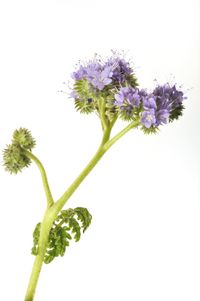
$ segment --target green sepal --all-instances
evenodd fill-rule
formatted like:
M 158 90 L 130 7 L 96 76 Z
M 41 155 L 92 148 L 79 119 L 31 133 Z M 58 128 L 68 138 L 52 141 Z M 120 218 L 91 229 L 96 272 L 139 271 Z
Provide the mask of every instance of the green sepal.
M 75 109 L 81 113 L 88 114 L 93 112 L 94 110 L 93 104 L 91 105 L 88 100 L 88 99 L 85 100 L 75 99 Z
M 182 104 L 172 110 L 170 113 L 169 120 L 169 122 L 171 122 L 178 119 L 179 117 L 183 115 L 184 106 Z
M 142 126 L 141 129 L 144 133 L 145 134 L 157 134 L 159 132 L 159 128 L 157 127 L 152 126 L 149 128 L 144 127 L 146 126 Z
M 138 81 L 135 75 L 135 74 L 132 73 L 132 74 L 126 76 L 126 81 L 128 85 L 134 88 L 137 88 L 139 86 Z
M 95 107 L 95 105 L 94 101 L 95 97 L 94 89 L 92 87 L 86 79 L 81 79 L 83 80 L 77 80 L 74 85 L 74 91 L 76 92 L 77 96 L 75 100 L 75 107 L 77 111 L 80 111 L 80 113 L 84 113 L 88 114 L 94 111 Z

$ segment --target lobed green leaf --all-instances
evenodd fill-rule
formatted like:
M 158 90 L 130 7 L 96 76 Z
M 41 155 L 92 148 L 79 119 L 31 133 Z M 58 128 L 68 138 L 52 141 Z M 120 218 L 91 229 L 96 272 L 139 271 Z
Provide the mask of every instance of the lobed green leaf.
M 91 215 L 87 209 L 82 207 L 78 207 L 74 209 L 70 208 L 66 210 L 62 210 L 58 216 L 51 229 L 49 235 L 48 244 L 45 255 L 44 260 L 46 264 L 50 263 L 56 257 L 60 256 L 64 256 L 66 249 L 70 244 L 70 240 L 74 239 L 76 242 L 80 240 L 81 236 L 81 229 L 83 233 L 88 228 L 90 224 L 92 219 Z M 37 256 L 38 252 L 38 244 L 39 240 L 41 223 L 38 223 L 35 228 L 33 235 L 33 241 L 32 254 Z

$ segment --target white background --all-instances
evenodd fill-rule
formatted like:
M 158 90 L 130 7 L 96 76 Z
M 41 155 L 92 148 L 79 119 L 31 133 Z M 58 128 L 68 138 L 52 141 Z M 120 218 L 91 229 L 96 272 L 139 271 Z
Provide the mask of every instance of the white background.
M 40 301 L 62 300 L 85 301 L 120 300 L 133 301 L 200 301 L 200 168 L 199 109 L 200 94 L 199 75 L 200 59 L 199 27 L 200 6 L 198 0 L 138 1 L 88 1 L 56 0 L 46 1 L 1 1 L 0 14 L 1 42 L 0 55 L 0 150 L 10 141 L 13 130 L 21 126 L 29 128 L 37 141 L 37 147 L 34 152 L 41 159 L 47 170 L 53 194 L 56 200 L 82 169 L 95 151 L 101 138 L 101 128 L 95 115 L 85 116 L 75 112 L 72 102 L 65 93 L 59 93 L 58 90 L 69 92 L 68 86 L 61 83 L 69 80 L 75 64 L 80 59 L 90 58 L 95 52 L 108 56 L 111 49 L 125 50 L 128 58 L 133 60 L 141 87 L 153 87 L 155 77 L 161 84 L 172 79 L 182 86 L 188 97 L 185 103 L 186 110 L 180 120 L 162 128 L 157 136 L 146 136 L 136 130 L 129 133 L 110 150 L 69 201 L 68 207 L 87 206 L 94 217 L 91 227 L 77 244 L 72 244 L 64 257 L 43 268 L 37 291 L 35 300 Z M 0 200 L 1 204 L 0 231 L 0 275 L 1 279 L 0 300 L 23 300 L 34 257 L 29 254 L 32 243 L 32 231 L 36 223 L 41 220 L 46 205 L 39 172 L 33 163 L 30 168 L 15 176 L 10 175 L 0 168 Z M 115 130 L 125 126 L 120 121 Z

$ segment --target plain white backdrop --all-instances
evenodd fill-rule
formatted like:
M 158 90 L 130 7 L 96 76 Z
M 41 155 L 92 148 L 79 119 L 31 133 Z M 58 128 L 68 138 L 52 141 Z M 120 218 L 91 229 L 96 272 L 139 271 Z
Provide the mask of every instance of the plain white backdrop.
M 133 61 L 141 87 L 154 87 L 154 79 L 161 83 L 174 79 L 187 93 L 184 116 L 180 120 L 162 128 L 157 136 L 146 136 L 135 130 L 127 134 L 109 151 L 68 202 L 68 207 L 86 206 L 93 214 L 93 222 L 79 243 L 72 244 L 64 257 L 43 268 L 36 295 L 35 301 L 71 300 L 96 301 L 104 300 L 149 301 L 200 301 L 200 295 L 200 141 L 199 134 L 200 84 L 200 59 L 199 23 L 200 5 L 199 0 L 137 1 L 88 1 L 57 0 L 45 1 L 1 1 L 0 8 L 1 48 L 0 53 L 0 151 L 10 142 L 13 130 L 21 126 L 29 129 L 38 142 L 34 152 L 41 160 L 46 168 L 53 194 L 56 200 L 83 168 L 97 148 L 101 138 L 101 129 L 96 115 L 85 116 L 75 112 L 72 100 L 58 90 L 70 91 L 62 82 L 68 82 L 78 60 L 92 57 L 95 52 L 108 56 L 111 49 L 124 50 Z M 39 173 L 34 163 L 30 168 L 15 176 L 10 175 L 0 168 L 0 200 L 1 204 L 0 233 L 0 300 L 23 300 L 34 258 L 30 254 L 32 243 L 32 232 L 36 223 L 41 220 L 46 204 Z M 123 123 L 119 121 L 116 131 L 123 127 Z

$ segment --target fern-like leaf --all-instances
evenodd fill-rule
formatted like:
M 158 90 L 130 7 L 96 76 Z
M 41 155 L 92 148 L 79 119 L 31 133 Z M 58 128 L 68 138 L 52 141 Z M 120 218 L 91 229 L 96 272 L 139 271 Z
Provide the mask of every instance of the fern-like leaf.
M 83 233 L 89 226 L 91 222 L 92 218 L 91 214 L 89 212 L 86 208 L 78 207 L 74 209 L 70 208 L 66 210 L 61 211 L 53 225 L 50 231 L 49 236 L 48 243 L 46 251 L 44 258 L 44 262 L 47 264 L 51 262 L 54 258 L 60 256 L 64 256 L 67 247 L 69 246 L 70 242 L 73 238 L 76 242 L 80 240 L 81 234 L 81 229 Z M 38 223 L 33 233 L 33 243 L 32 254 L 37 256 L 38 252 L 38 244 L 39 240 L 41 223 Z

